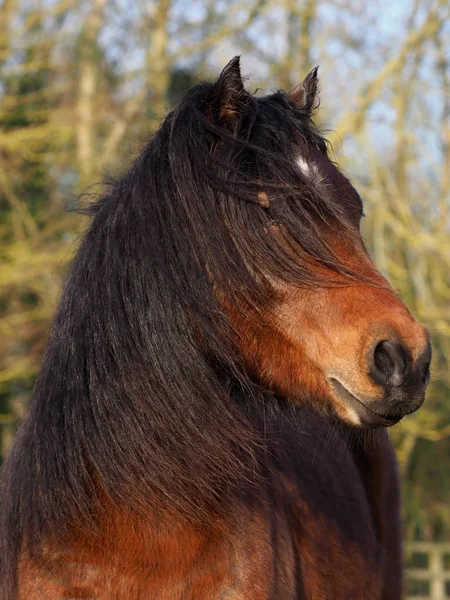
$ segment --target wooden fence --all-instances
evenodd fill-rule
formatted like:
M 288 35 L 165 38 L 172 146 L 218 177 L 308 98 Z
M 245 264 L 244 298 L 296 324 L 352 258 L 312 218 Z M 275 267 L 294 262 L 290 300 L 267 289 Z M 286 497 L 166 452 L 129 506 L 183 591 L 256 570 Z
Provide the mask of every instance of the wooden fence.
M 406 600 L 450 600 L 450 543 L 436 543 L 416 542 L 405 544 L 406 576 L 406 587 L 407 593 Z

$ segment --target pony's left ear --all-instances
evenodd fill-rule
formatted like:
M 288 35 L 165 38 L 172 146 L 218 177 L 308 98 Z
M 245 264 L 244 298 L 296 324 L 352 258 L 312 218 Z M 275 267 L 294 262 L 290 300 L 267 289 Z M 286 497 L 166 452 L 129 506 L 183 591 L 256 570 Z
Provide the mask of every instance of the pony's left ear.
M 243 114 L 249 95 L 244 86 L 240 69 L 240 56 L 236 56 L 226 65 L 213 87 L 211 91 L 209 103 L 209 115 L 212 121 L 220 126 L 235 132 L 239 121 Z
M 310 115 L 312 114 L 313 109 L 317 107 L 317 96 L 319 83 L 317 74 L 319 68 L 317 65 L 307 76 L 304 81 L 288 93 L 289 98 L 300 108 Z

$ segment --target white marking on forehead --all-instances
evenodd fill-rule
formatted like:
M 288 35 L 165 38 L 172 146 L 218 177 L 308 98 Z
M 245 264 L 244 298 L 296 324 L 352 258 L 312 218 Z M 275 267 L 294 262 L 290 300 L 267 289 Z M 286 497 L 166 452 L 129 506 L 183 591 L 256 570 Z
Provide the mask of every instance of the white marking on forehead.
M 301 156 L 297 158 L 297 163 L 303 173 L 308 176 L 311 175 L 311 168 L 307 161 L 302 157 Z
M 308 162 L 306 159 L 301 156 L 296 158 L 296 162 L 300 169 L 303 174 L 307 177 L 313 180 L 316 185 L 321 184 L 324 180 L 323 176 L 319 169 L 318 165 L 313 161 Z

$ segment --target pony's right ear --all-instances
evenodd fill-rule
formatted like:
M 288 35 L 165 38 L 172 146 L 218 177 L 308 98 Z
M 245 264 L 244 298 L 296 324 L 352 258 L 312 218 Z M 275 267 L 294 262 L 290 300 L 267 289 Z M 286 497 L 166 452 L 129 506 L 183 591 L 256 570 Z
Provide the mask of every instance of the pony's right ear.
M 289 98 L 296 104 L 298 108 L 303 109 L 310 116 L 314 109 L 317 108 L 317 100 L 318 86 L 319 84 L 317 75 L 319 67 L 317 65 L 307 76 L 304 81 L 288 93 Z
M 226 65 L 212 89 L 209 98 L 208 115 L 211 120 L 218 125 L 236 133 L 238 124 L 244 112 L 249 95 L 244 86 L 240 69 L 240 56 L 236 56 Z

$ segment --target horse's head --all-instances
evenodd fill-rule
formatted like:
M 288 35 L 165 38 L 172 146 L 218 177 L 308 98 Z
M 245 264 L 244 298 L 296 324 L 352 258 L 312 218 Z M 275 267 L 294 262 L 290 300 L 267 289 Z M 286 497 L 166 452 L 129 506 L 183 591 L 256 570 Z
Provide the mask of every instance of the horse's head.
M 251 233 L 246 242 L 239 232 L 247 217 L 233 220 L 229 215 L 236 208 L 225 207 L 229 228 L 250 272 L 271 291 L 270 298 L 250 305 L 236 302 L 228 308 L 247 366 L 260 381 L 295 402 L 312 400 L 319 409 L 335 414 L 351 424 L 365 426 L 392 425 L 421 406 L 428 382 L 431 353 L 428 332 L 416 321 L 372 262 L 360 234 L 362 201 L 352 184 L 327 156 L 327 147 L 310 118 L 316 101 L 317 71 L 313 71 L 300 86 L 288 94 L 281 92 L 262 98 L 251 97 L 243 87 L 236 58 L 226 68 L 213 88 L 209 109 L 210 118 L 221 128 L 229 132 L 229 137 L 221 138 L 213 152 L 219 169 L 230 167 L 230 188 L 234 185 L 234 200 L 246 194 L 251 179 L 254 205 L 246 204 Z M 230 152 L 231 136 L 236 141 Z

